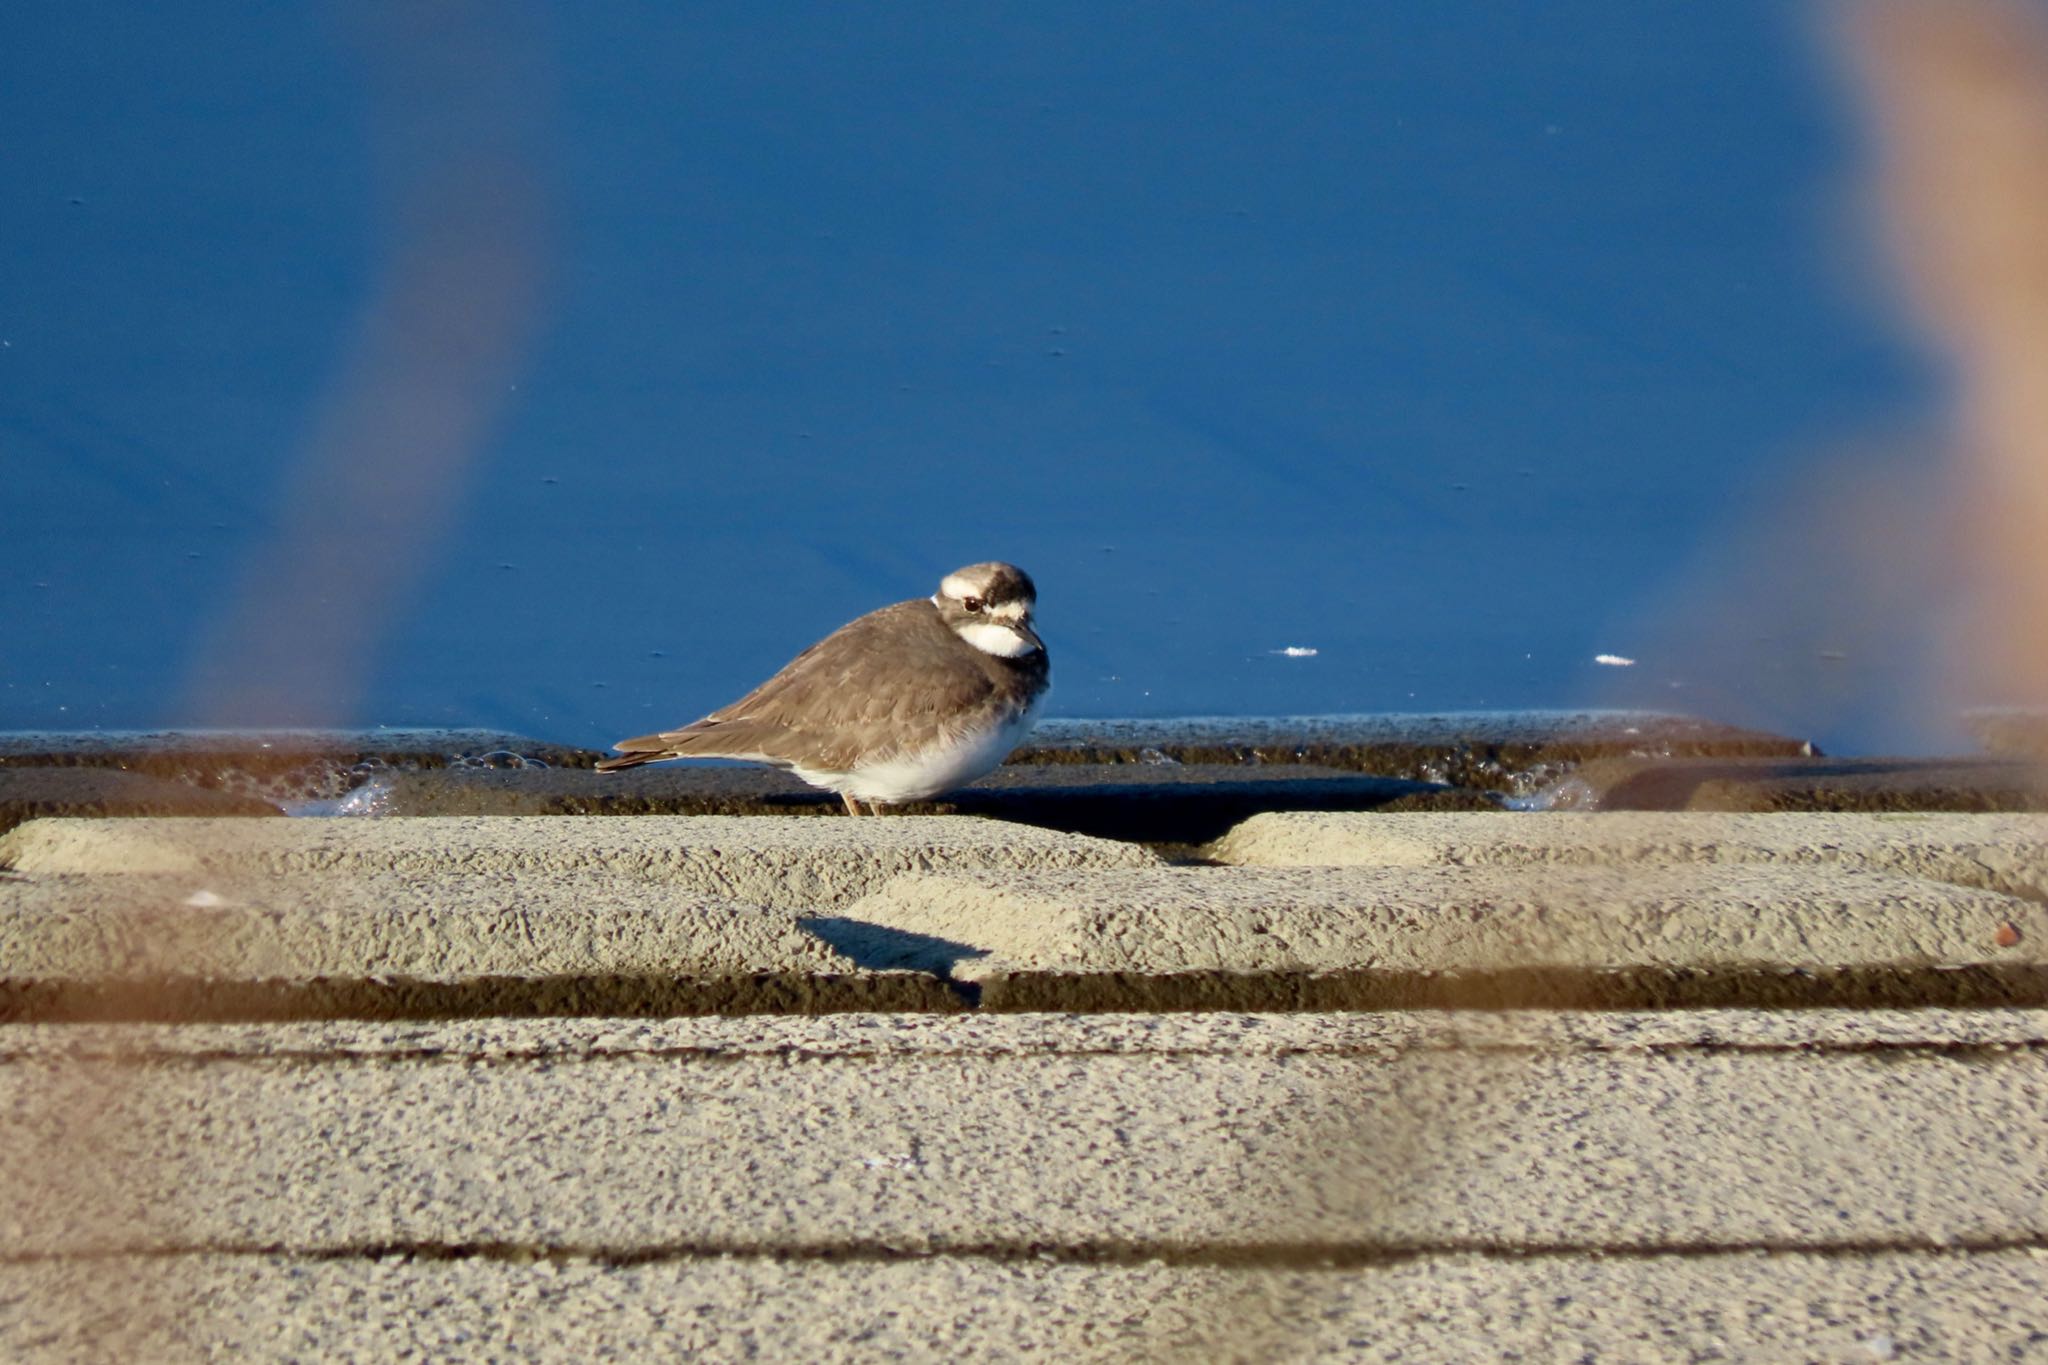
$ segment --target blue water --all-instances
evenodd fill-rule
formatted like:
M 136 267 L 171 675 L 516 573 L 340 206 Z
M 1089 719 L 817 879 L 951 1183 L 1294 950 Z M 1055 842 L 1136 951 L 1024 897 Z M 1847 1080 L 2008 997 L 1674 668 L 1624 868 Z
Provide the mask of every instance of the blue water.
M 0 64 L 7 183 L 0 214 L 0 728 L 232 723 L 459 723 L 591 744 L 690 718 L 735 695 L 828 628 L 979 558 L 1012 558 L 1037 576 L 1060 714 L 1138 715 L 1611 705 L 1692 706 L 1862 750 L 1914 743 L 1884 703 L 1925 662 L 1877 649 L 1813 677 L 1816 639 L 1747 631 L 1742 670 L 1667 613 L 1847 433 L 1925 422 L 1931 382 L 1881 307 L 1842 222 L 1854 143 L 1832 79 L 1797 11 L 1779 4 L 1120 7 L 1073 0 L 1012 4 L 234 6 L 41 6 L 11 18 Z

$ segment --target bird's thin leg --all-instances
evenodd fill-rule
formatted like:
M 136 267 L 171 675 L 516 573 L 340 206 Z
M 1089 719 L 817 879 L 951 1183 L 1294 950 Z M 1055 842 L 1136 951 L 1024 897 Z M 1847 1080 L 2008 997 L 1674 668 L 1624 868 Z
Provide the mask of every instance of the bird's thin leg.
M 860 816 L 862 812 L 857 801 L 849 794 L 842 792 L 842 799 L 850 816 Z

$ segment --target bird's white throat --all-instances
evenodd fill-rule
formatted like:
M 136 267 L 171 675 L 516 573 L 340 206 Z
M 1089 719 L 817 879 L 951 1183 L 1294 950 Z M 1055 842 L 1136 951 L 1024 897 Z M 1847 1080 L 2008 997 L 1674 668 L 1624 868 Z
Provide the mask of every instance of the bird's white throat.
M 1035 647 L 1026 637 L 1010 626 L 993 622 L 977 621 L 960 624 L 954 627 L 961 638 L 979 650 L 997 657 L 1016 658 L 1031 652 Z

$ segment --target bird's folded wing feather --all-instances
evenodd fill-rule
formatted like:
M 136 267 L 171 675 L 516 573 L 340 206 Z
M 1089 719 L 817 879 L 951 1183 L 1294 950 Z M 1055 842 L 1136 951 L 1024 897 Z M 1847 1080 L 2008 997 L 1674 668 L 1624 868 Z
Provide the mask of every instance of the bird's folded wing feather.
M 996 689 L 994 680 L 970 662 L 963 666 L 956 639 L 927 601 L 913 600 L 881 609 L 853 621 L 803 652 L 780 672 L 746 696 L 681 729 L 622 742 L 618 747 L 626 752 L 662 749 L 674 755 L 754 757 L 786 761 L 801 757 L 806 764 L 829 770 L 848 769 L 866 747 L 866 737 L 883 728 L 898 734 L 906 751 L 940 740 L 950 726 L 987 705 Z

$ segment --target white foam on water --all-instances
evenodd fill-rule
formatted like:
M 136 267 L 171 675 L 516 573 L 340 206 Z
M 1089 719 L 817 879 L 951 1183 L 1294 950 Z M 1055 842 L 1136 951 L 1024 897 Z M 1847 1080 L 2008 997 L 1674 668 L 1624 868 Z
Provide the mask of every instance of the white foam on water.
M 281 802 L 281 807 L 288 817 L 361 817 L 389 815 L 395 785 L 389 776 L 376 776 L 337 798 Z

